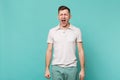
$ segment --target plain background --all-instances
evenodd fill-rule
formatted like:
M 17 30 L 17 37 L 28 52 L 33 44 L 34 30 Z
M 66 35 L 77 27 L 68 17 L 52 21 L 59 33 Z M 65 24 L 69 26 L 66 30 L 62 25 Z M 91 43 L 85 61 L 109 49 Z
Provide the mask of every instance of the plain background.
M 72 17 L 70 21 L 71 23 L 81 29 L 82 33 L 83 45 L 85 52 L 85 58 L 86 64 L 85 62 L 86 75 L 85 80 L 120 80 L 120 25 L 120 0 L 0 0 L 0 80 L 47 80 L 44 78 L 45 62 L 45 54 L 47 46 L 46 42 L 49 29 L 50 29 L 58 24 L 57 15 L 57 10 L 60 5 L 65 5 L 69 7 L 71 9 Z M 79 65 L 77 69 L 80 69 Z

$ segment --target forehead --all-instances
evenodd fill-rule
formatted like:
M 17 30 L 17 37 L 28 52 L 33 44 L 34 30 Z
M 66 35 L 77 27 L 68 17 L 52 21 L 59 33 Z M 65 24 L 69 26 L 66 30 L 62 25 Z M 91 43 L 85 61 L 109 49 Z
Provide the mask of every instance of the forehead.
M 66 9 L 62 10 L 61 11 L 60 9 L 59 14 L 65 13 L 69 13 L 70 12 Z

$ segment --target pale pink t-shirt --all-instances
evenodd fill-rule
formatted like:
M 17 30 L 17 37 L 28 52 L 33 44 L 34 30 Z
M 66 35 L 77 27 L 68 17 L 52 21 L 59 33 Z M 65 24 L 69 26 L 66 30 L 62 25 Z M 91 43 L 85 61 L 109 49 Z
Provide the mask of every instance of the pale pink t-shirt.
M 53 45 L 53 54 L 52 65 L 57 65 L 62 67 L 66 67 L 75 66 L 77 65 L 76 54 L 75 56 L 76 50 L 76 43 L 78 42 L 82 42 L 81 36 L 81 32 L 80 29 L 70 24 L 69 28 L 65 30 L 61 29 L 59 26 L 59 25 L 51 29 L 50 30 L 48 36 L 47 44 L 48 43 L 52 43 Z

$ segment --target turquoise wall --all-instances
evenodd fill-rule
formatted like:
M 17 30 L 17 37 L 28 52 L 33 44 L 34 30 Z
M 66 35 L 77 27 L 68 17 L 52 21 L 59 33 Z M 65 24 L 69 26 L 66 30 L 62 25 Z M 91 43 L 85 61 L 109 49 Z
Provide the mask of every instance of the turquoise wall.
M 63 5 L 69 6 L 72 12 L 72 18 L 70 22 L 74 25 L 80 28 L 82 32 L 83 44 L 84 49 L 85 51 L 86 71 L 86 75 L 85 80 L 120 80 L 120 62 L 119 64 L 120 58 L 120 35 L 119 37 L 120 31 L 120 0 L 0 0 L 0 80 L 46 80 L 44 77 L 45 58 L 45 54 L 47 46 L 46 40 L 49 29 L 57 25 L 58 24 L 57 15 L 57 10 L 58 6 Z

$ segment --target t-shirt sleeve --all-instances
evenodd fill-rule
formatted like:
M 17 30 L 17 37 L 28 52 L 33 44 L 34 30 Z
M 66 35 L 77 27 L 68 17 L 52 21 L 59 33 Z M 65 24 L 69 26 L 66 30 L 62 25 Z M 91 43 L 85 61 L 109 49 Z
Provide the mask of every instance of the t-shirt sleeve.
M 82 37 L 80 29 L 77 31 L 77 42 L 82 42 Z
M 51 31 L 49 31 L 47 41 L 47 43 L 53 43 L 53 36 Z

